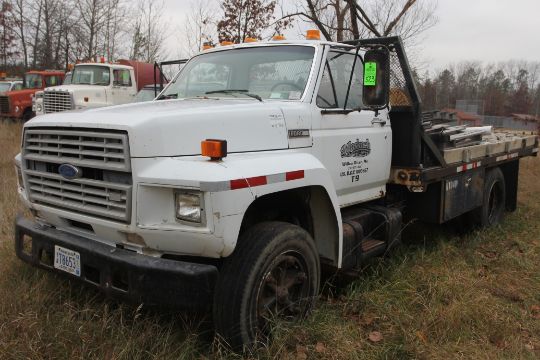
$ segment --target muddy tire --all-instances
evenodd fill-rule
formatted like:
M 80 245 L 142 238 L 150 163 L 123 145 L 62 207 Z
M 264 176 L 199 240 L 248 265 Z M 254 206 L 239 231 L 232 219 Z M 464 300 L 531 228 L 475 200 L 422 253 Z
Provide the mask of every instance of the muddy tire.
M 258 342 L 266 343 L 272 324 L 272 319 L 296 320 L 306 316 L 314 305 L 318 293 L 320 280 L 320 262 L 314 242 L 309 233 L 298 226 L 281 222 L 265 222 L 253 226 L 242 235 L 233 254 L 224 260 L 215 291 L 213 315 L 216 332 L 233 349 L 238 350 L 245 346 L 252 349 Z
M 471 212 L 471 219 L 473 224 L 478 227 L 484 228 L 499 224 L 503 219 L 505 211 L 505 206 L 506 192 L 504 175 L 499 168 L 487 170 L 484 185 L 483 202 L 482 206 Z

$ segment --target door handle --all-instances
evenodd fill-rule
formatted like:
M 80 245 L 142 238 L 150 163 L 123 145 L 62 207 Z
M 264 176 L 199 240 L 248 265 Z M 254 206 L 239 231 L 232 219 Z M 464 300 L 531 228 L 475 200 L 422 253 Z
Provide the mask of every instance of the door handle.
M 381 126 L 385 126 L 386 124 L 386 120 L 375 118 L 371 121 L 372 125 L 377 124 L 379 124 Z

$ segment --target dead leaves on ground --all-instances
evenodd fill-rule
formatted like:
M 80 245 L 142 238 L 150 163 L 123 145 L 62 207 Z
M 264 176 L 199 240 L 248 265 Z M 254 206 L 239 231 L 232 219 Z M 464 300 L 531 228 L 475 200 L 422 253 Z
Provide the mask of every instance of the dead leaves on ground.
M 370 333 L 368 337 L 369 340 L 374 343 L 377 343 L 383 340 L 383 334 L 378 331 L 374 331 Z
M 532 305 L 534 306 L 531 306 L 531 316 L 535 319 L 540 320 L 540 306 L 536 305 Z
M 308 353 L 309 355 L 309 350 L 307 346 L 301 345 L 296 345 L 295 359 L 300 360 L 304 360 L 309 358 Z M 326 353 L 327 349 L 325 344 L 321 342 L 317 342 L 313 349 L 316 353 L 321 354 L 322 354 Z

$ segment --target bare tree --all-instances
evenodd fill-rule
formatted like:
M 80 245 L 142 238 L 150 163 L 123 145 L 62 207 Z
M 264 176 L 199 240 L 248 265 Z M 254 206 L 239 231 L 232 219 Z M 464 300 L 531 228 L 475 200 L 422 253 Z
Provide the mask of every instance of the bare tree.
M 359 38 L 371 36 L 381 37 L 382 36 L 399 35 L 407 41 L 410 41 L 436 24 L 437 20 L 435 13 L 437 2 L 425 0 L 368 0 L 360 2 L 356 0 L 305 0 L 305 2 L 298 5 L 295 11 L 288 14 L 283 18 L 297 18 L 314 24 L 326 39 L 340 41 L 347 39 Z
M 216 28 L 215 12 L 212 8 L 217 5 L 216 0 L 193 0 L 190 5 L 190 11 L 185 17 L 183 31 L 181 31 L 182 37 L 178 42 L 183 44 L 183 49 L 186 54 L 191 57 L 196 53 L 200 51 L 204 43 L 214 43 L 214 38 L 213 34 Z
M 12 16 L 12 6 L 10 2 L 6 1 L 2 1 L 0 5 L 0 55 L 2 59 L 2 63 L 5 69 L 7 65 L 9 60 L 19 52 L 15 44 L 16 36 L 14 29 L 16 26 L 14 20 Z
M 11 11 L 12 15 L 16 20 L 14 30 L 19 40 L 22 49 L 23 61 L 25 70 L 28 66 L 28 56 L 29 58 L 28 50 L 28 46 L 26 36 L 28 24 L 28 20 L 26 17 L 27 9 L 29 5 L 27 0 L 14 0 Z
M 122 0 L 107 0 L 106 9 L 107 7 L 104 23 L 104 29 L 102 49 L 102 54 L 109 60 L 113 60 L 117 54 L 118 48 L 118 42 L 125 34 L 125 30 L 127 27 L 128 11 L 126 6 L 127 4 Z
M 86 47 L 85 56 L 89 59 L 97 57 L 98 40 L 99 32 L 103 29 L 104 23 L 107 17 L 107 0 L 77 0 L 76 3 L 79 13 L 79 17 L 81 25 L 81 29 L 82 33 L 80 34 L 86 41 Z
M 164 43 L 168 35 L 167 31 L 168 27 L 164 19 L 164 5 L 163 0 L 139 0 L 138 6 L 135 18 L 131 26 L 131 34 L 132 44 L 130 52 L 132 58 L 142 60 L 148 62 L 153 62 L 165 55 Z

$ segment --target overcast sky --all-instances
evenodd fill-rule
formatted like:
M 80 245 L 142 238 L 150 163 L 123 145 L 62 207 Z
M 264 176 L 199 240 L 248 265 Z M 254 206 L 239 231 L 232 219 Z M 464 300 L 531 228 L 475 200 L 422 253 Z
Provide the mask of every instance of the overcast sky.
M 439 0 L 437 12 L 438 24 L 427 32 L 423 41 L 420 58 L 434 71 L 449 63 L 456 63 L 463 60 L 478 60 L 486 62 L 495 62 L 513 59 L 523 59 L 531 61 L 540 61 L 540 0 Z M 189 12 L 191 0 L 165 0 L 165 11 L 169 19 L 170 27 L 175 32 L 181 31 L 185 14 Z M 168 39 L 167 46 L 171 57 L 180 56 L 178 37 L 173 34 Z M 221 11 L 216 5 L 216 14 Z

